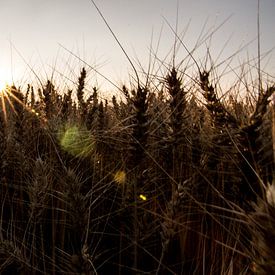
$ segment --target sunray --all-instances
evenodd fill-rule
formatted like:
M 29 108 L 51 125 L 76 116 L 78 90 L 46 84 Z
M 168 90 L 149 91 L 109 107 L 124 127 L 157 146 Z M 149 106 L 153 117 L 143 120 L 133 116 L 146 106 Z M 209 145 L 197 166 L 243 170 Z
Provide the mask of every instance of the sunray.
M 5 99 L 4 99 L 6 92 L 5 94 L 5 90 L 2 90 L 1 93 L 1 103 L 3 111 L 4 117 L 4 121 L 7 121 L 7 114 L 6 110 Z
M 8 103 L 14 113 L 17 115 L 17 112 L 14 106 L 14 102 L 12 101 L 15 101 L 21 105 L 24 109 L 28 111 L 36 114 L 35 110 L 33 110 L 30 108 L 12 92 L 17 90 L 17 88 L 16 87 L 7 85 L 1 92 L 1 103 L 4 116 L 4 120 L 7 121 L 7 115 L 8 117 L 7 111 L 6 102 Z

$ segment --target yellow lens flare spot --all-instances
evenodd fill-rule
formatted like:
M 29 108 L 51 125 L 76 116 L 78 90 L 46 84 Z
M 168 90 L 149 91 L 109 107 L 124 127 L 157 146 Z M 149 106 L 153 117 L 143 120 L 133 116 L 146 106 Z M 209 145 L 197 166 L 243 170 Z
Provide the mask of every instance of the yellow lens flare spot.
M 141 194 L 140 193 L 139 197 L 141 200 L 146 201 L 147 199 L 147 197 L 145 195 Z
M 114 176 L 114 181 L 118 183 L 119 184 L 124 184 L 126 181 L 126 173 L 124 171 L 120 170 L 116 172 Z

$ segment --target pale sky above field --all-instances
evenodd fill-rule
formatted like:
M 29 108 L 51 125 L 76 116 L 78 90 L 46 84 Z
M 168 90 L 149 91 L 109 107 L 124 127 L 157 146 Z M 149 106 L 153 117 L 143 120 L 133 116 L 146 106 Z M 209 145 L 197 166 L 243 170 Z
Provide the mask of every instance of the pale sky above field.
M 120 84 L 129 80 L 129 73 L 132 73 L 131 67 L 90 0 L 0 0 L 1 21 L 0 28 L 0 83 L 13 81 L 18 85 L 25 85 L 28 81 L 32 84 L 39 83 L 32 71 L 43 81 L 55 71 L 54 78 L 61 80 L 69 85 L 73 85 L 70 80 L 75 81 L 83 63 L 62 47 L 66 48 L 95 68 L 102 74 L 116 83 Z M 211 42 L 208 38 L 194 53 L 195 58 L 199 59 L 206 55 L 206 48 L 209 43 L 212 56 L 216 63 L 225 59 L 246 43 L 253 41 L 236 56 L 232 66 L 257 57 L 257 0 L 178 0 L 97 0 L 96 3 L 131 58 L 135 61 L 139 60 L 146 71 L 148 66 L 151 45 L 158 58 L 164 61 L 174 42 L 174 35 L 167 22 L 175 29 L 176 23 L 178 1 L 178 32 L 180 36 L 185 31 L 183 41 L 190 51 L 198 40 L 202 29 L 205 36 L 229 18 L 220 29 L 214 32 Z M 275 47 L 275 0 L 261 0 L 260 5 L 261 53 L 263 54 Z M 275 77 L 275 50 L 262 58 L 261 67 L 268 73 Z M 104 89 L 106 81 L 90 69 L 88 81 L 92 85 L 98 85 Z M 187 54 L 182 45 L 176 56 L 176 63 L 180 62 Z M 215 58 L 223 48 L 226 48 L 216 62 Z M 252 67 L 257 61 L 251 61 Z M 170 63 L 171 55 L 166 61 Z M 157 45 L 160 38 L 159 48 Z

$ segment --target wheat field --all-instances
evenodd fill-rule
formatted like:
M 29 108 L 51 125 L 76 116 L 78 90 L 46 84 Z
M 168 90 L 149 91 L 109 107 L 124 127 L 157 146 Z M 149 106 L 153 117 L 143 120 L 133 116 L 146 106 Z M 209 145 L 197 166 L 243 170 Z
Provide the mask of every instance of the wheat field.
M 270 102 L 275 89 L 272 84 L 254 95 L 255 86 L 250 85 L 243 101 L 239 101 L 233 93 L 219 99 L 215 86 L 211 81 L 211 71 L 199 72 L 196 82 L 186 88 L 184 77 L 180 69 L 171 66 L 163 78 L 159 78 L 158 89 L 151 85 L 138 85 L 133 89 L 122 86 L 123 101 L 114 96 L 111 100 L 102 101 L 96 88 L 87 96 L 84 92 L 87 73 L 85 67 L 81 70 L 76 90 L 58 91 L 50 80 L 37 90 L 30 84 L 25 91 L 11 85 L 1 93 L 0 139 L 1 192 L 0 247 L 0 274 L 271 274 L 275 273 L 274 242 L 275 212 L 274 191 L 274 103 Z
M 212 274 L 259 274 L 266 275 L 275 274 L 275 90 L 274 77 L 267 79 L 265 73 L 251 64 L 244 64 L 235 82 L 226 91 L 220 84 L 220 75 L 210 55 L 206 53 L 205 63 L 194 58 L 191 51 L 176 65 L 174 53 L 171 62 L 152 60 L 152 64 L 159 62 L 155 71 L 138 70 L 117 40 L 133 70 L 133 78 L 129 85 L 116 86 L 112 97 L 104 98 L 99 87 L 88 88 L 87 79 L 91 68 L 84 65 L 79 74 L 76 85 L 71 89 L 61 89 L 50 79 L 38 86 L 30 84 L 26 87 L 7 86 L 0 93 L 0 197 L 1 204 L 0 229 L 0 274 L 7 274 Z M 185 47 L 176 34 L 177 44 Z

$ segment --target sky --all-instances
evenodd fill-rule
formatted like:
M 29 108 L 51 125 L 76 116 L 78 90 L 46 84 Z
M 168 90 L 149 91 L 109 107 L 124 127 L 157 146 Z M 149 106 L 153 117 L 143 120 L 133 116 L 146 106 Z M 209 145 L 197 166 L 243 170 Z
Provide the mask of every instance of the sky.
M 92 86 L 97 86 L 103 90 L 112 87 L 105 77 L 118 86 L 128 82 L 133 74 L 130 64 L 90 0 L 0 0 L 1 23 L 0 28 L 0 85 L 13 82 L 17 85 L 38 84 L 50 78 L 65 87 L 74 86 L 82 66 L 88 67 L 88 75 L 87 82 Z M 148 70 L 148 65 L 154 63 L 152 59 L 171 65 L 172 56 L 171 51 L 174 44 L 176 32 L 190 52 L 195 46 L 197 42 L 202 42 L 193 53 L 197 61 L 203 61 L 209 48 L 214 63 L 218 64 L 239 50 L 227 71 L 248 61 L 252 67 L 257 64 L 257 14 L 258 0 L 137 0 L 95 0 L 97 5 L 139 72 Z M 275 70 L 275 36 L 274 32 L 275 22 L 275 0 L 260 0 L 260 36 L 261 68 L 270 75 L 274 82 Z M 179 47 L 175 56 L 175 63 L 179 64 L 189 54 L 179 42 Z

